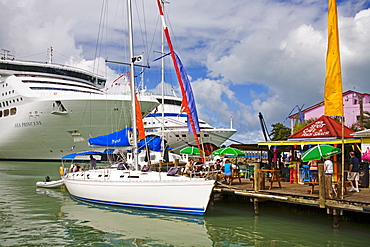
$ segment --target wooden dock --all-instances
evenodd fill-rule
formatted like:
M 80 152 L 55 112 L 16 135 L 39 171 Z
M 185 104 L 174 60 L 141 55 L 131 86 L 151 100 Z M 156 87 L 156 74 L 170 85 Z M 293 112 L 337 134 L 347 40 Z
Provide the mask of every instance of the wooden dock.
M 217 193 L 232 193 L 236 195 L 247 196 L 253 198 L 259 198 L 269 200 L 280 201 L 288 203 L 304 204 L 310 206 L 320 207 L 319 198 L 319 188 L 317 187 L 312 195 L 310 193 L 312 187 L 307 184 L 302 185 L 300 184 L 291 184 L 288 182 L 281 182 L 282 188 L 275 186 L 271 190 L 267 189 L 256 191 L 251 187 L 253 182 L 248 179 L 242 179 L 242 184 L 236 182 L 231 186 L 220 184 L 215 187 L 214 191 Z M 328 207 L 334 207 L 339 209 L 356 211 L 359 212 L 370 213 L 370 188 L 360 188 L 360 192 L 349 192 L 345 194 L 343 199 L 325 199 L 325 205 Z
M 261 189 L 257 191 L 253 188 L 253 181 L 243 178 L 240 183 L 239 181 L 235 180 L 231 186 L 218 182 L 218 185 L 214 189 L 214 193 L 228 194 L 231 195 L 249 197 L 254 204 L 254 210 L 256 214 L 259 214 L 258 203 L 262 203 L 265 201 L 275 201 L 294 204 L 303 205 L 321 208 L 325 208 L 328 214 L 333 214 L 333 227 L 336 228 L 339 226 L 338 219 L 338 215 L 342 215 L 345 210 L 363 213 L 370 213 L 370 188 L 360 188 L 360 192 L 348 192 L 344 194 L 343 199 L 337 198 L 333 199 L 329 198 L 320 199 L 319 186 L 315 187 L 314 193 L 311 195 L 311 187 L 307 184 L 302 185 L 300 184 L 285 182 L 281 182 L 281 189 L 277 183 L 270 190 L 267 185 L 266 189 Z

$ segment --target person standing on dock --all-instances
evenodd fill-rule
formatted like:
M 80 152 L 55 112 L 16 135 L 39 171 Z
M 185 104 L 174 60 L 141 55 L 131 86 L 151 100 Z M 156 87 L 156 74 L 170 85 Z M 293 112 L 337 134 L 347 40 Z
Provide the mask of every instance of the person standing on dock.
M 228 159 L 225 161 L 224 168 L 224 178 L 225 182 L 230 184 L 231 183 L 232 171 L 232 166 L 229 160 Z
M 326 157 L 326 159 L 324 163 L 324 171 L 325 175 L 332 175 L 333 171 L 333 163 L 330 158 L 331 157 Z
M 312 182 L 317 182 L 318 168 L 318 162 L 321 160 L 312 160 L 308 162 L 310 173 L 310 177 L 312 180 Z
M 350 152 L 350 163 L 348 173 L 348 177 L 346 178 L 350 181 L 351 187 L 352 187 L 350 191 L 353 192 L 351 191 L 359 192 L 358 186 L 359 182 L 359 159 L 356 157 L 354 152 Z M 355 181 L 355 188 L 353 182 L 353 181 Z

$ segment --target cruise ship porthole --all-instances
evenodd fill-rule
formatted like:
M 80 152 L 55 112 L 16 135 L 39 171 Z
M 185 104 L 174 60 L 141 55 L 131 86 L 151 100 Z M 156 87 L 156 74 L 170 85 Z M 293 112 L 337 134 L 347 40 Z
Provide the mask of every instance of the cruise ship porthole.
M 14 107 L 10 109 L 10 113 L 11 115 L 15 115 L 17 111 L 18 110 Z

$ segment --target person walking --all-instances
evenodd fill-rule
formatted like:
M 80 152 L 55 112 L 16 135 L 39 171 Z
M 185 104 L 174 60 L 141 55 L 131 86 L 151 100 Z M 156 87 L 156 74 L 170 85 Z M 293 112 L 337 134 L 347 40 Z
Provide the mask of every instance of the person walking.
M 353 192 L 351 191 L 359 192 L 358 186 L 359 182 L 359 159 L 356 157 L 354 152 L 350 152 L 350 161 L 348 173 L 347 179 L 350 181 L 351 187 L 352 187 L 350 191 Z M 353 181 L 355 182 L 355 187 L 353 182 Z

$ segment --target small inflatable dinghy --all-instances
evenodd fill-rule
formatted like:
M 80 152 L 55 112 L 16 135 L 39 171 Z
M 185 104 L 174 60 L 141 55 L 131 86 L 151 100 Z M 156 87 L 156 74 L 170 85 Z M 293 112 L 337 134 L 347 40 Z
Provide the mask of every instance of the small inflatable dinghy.
M 50 181 L 50 179 L 46 179 L 46 181 L 38 182 L 36 184 L 37 187 L 52 188 L 60 187 L 60 186 L 64 185 L 64 181 L 62 179 L 60 180 L 54 181 Z

